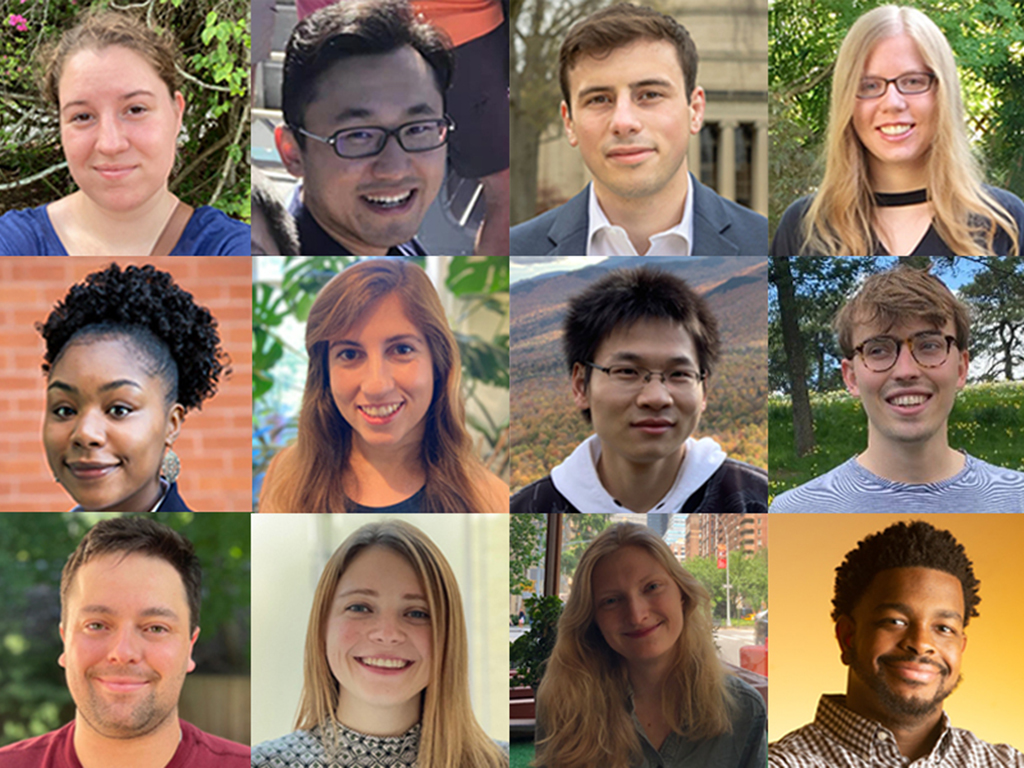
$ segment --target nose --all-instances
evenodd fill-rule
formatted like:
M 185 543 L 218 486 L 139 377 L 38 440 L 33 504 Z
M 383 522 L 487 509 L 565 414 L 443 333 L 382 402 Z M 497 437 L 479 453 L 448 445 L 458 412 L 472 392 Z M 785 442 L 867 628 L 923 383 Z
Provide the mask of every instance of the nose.
M 72 442 L 76 447 L 94 447 L 102 445 L 105 439 L 103 415 L 92 409 L 86 409 L 80 413 L 71 436 Z
M 920 622 L 912 622 L 907 628 L 899 644 L 900 647 L 908 652 L 918 656 L 924 656 L 934 654 L 934 648 L 928 627 Z
M 378 616 L 368 636 L 372 640 L 384 644 L 395 644 L 403 642 L 406 638 L 405 633 L 400 623 L 400 617 L 385 613 Z
M 377 396 L 385 394 L 393 388 L 394 382 L 390 364 L 381 356 L 369 355 L 362 387 L 364 394 L 371 396 Z
M 627 599 L 627 617 L 631 626 L 637 627 L 642 626 L 649 614 L 648 606 L 646 600 L 639 596 L 632 596 Z
M 407 175 L 410 167 L 411 161 L 409 154 L 400 146 L 397 136 L 389 135 L 382 151 L 373 158 L 372 168 L 373 176 L 382 179 L 401 179 Z
M 902 344 L 900 348 L 896 362 L 891 370 L 891 374 L 894 378 L 901 379 L 916 378 L 920 376 L 920 367 L 913 356 L 909 344 Z
M 638 107 L 628 95 L 617 99 L 612 117 L 611 130 L 614 135 L 620 137 L 630 136 L 640 132 L 643 126 L 639 118 Z
M 644 383 L 637 395 L 637 406 L 658 410 L 671 406 L 673 400 L 667 386 L 664 382 L 661 374 L 656 373 L 651 375 L 650 381 Z
M 884 106 L 897 110 L 901 110 L 905 108 L 907 104 L 905 97 L 897 88 L 895 82 L 887 84 L 887 89 L 881 98 L 883 102 Z
M 124 128 L 116 117 L 103 116 L 99 118 L 99 123 L 96 144 L 96 150 L 105 156 L 114 156 L 128 149 L 129 143 Z
M 139 639 L 132 626 L 123 626 L 115 630 L 111 639 L 112 643 L 108 653 L 108 659 L 111 663 L 122 664 L 137 663 L 141 657 Z

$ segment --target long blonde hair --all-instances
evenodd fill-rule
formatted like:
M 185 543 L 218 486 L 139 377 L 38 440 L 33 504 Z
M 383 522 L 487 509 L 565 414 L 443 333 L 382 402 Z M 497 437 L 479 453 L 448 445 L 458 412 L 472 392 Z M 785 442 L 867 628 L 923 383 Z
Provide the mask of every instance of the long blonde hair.
M 709 594 L 701 584 L 679 564 L 664 541 L 645 526 L 623 523 L 608 528 L 597 537 L 582 556 L 574 576 L 570 595 L 559 620 L 556 643 L 538 692 L 538 725 L 545 735 L 538 743 L 536 764 L 550 768 L 626 768 L 640 751 L 640 742 L 629 711 L 629 685 L 625 661 L 606 643 L 595 619 L 592 585 L 593 570 L 601 559 L 624 546 L 641 547 L 665 569 L 683 594 L 683 629 L 676 647 L 677 658 L 663 688 L 662 711 L 672 730 L 696 742 L 730 732 L 733 698 L 727 687 L 726 674 L 716 654 L 712 636 Z
M 307 631 L 304 658 L 304 679 L 296 727 L 307 730 L 319 725 L 327 742 L 335 737 L 340 685 L 332 674 L 326 655 L 326 631 L 336 589 L 345 571 L 360 553 L 371 547 L 386 548 L 403 557 L 411 566 L 424 588 L 431 620 L 431 660 L 430 681 L 423 692 L 420 743 L 417 764 L 420 768 L 496 768 L 507 765 L 507 758 L 481 728 L 472 711 L 468 678 L 468 645 L 460 592 L 453 572 L 441 551 L 421 530 L 404 521 L 394 519 L 362 526 L 343 542 L 328 561 L 317 585 Z
M 928 156 L 928 194 L 934 208 L 934 225 L 940 238 L 958 255 L 995 255 L 993 241 L 1001 228 L 1011 239 L 1011 256 L 1019 253 L 1019 234 L 1017 224 L 1002 205 L 983 187 L 983 175 L 969 145 L 958 76 L 951 46 L 937 25 L 918 9 L 888 5 L 877 7 L 858 18 L 845 37 L 835 64 L 828 124 L 824 149 L 825 175 L 804 219 L 803 253 L 825 255 L 869 255 L 874 253 L 873 217 L 875 208 L 865 149 L 854 129 L 853 120 L 857 89 L 868 57 L 880 40 L 905 33 L 914 41 L 925 63 L 936 75 L 936 134 Z
M 398 259 L 373 259 L 352 264 L 323 287 L 312 307 L 306 326 L 306 345 L 309 361 L 296 443 L 283 452 L 261 495 L 261 506 L 282 512 L 345 512 L 355 506 L 344 492 L 344 478 L 352 448 L 352 428 L 337 409 L 331 390 L 328 357 L 329 340 L 339 338 L 392 292 L 400 297 L 408 319 L 424 334 L 433 360 L 434 392 L 426 417 L 421 459 L 426 473 L 424 512 L 484 512 L 484 502 L 469 476 L 480 465 L 465 427 L 464 408 L 460 389 L 461 363 L 458 348 L 435 289 L 422 269 Z

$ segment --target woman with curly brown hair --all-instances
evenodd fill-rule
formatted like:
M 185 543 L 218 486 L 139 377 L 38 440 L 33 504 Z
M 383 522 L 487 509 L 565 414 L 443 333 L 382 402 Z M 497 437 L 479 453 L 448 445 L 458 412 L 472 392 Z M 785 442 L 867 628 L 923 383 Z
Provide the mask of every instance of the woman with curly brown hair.
M 38 328 L 46 343 L 43 370 L 47 375 L 46 406 L 42 439 L 53 476 L 80 506 L 73 511 L 191 511 L 177 491 L 176 480 L 181 465 L 172 448 L 188 411 L 215 393 L 226 355 L 221 349 L 216 320 L 167 274 L 150 266 L 121 268 L 116 263 L 73 286 Z

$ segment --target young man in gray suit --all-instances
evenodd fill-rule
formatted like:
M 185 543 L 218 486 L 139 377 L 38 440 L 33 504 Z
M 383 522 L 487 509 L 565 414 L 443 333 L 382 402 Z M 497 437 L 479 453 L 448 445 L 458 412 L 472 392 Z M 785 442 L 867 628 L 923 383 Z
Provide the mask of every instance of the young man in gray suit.
M 511 229 L 511 255 L 766 255 L 768 248 L 767 218 L 719 196 L 690 175 L 686 156 L 690 137 L 700 132 L 704 117 L 705 93 L 696 83 L 698 54 L 687 29 L 670 17 L 644 7 L 622 4 L 599 11 L 573 26 L 560 50 L 559 76 L 563 98 L 561 112 L 570 144 L 578 148 L 595 181 L 569 202 Z

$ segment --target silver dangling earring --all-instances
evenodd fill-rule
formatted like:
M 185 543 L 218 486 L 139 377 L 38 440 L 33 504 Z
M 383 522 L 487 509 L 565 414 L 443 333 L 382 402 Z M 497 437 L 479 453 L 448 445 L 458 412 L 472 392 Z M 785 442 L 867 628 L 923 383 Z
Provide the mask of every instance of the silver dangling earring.
M 171 484 L 175 483 L 180 473 L 181 464 L 179 458 L 171 446 L 169 446 L 162 460 L 161 467 L 161 476 Z

